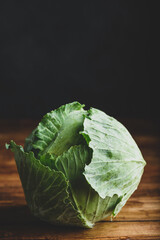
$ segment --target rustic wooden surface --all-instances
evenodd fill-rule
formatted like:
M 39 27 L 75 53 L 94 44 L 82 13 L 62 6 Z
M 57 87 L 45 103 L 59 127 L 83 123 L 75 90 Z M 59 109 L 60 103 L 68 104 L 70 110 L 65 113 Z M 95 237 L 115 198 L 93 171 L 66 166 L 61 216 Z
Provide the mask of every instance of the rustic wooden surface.
M 160 139 L 157 126 L 155 126 L 156 122 L 143 120 L 135 120 L 132 119 L 120 121 L 128 127 L 139 146 L 147 163 L 143 177 L 138 189 L 132 196 L 112 223 L 108 220 L 97 223 L 93 229 L 83 229 L 67 227 L 58 227 L 47 224 L 37 219 L 31 215 L 25 201 L 23 192 L 17 171 L 13 155 L 10 151 L 5 149 L 4 144 L 12 139 L 16 141 L 17 144 L 24 144 L 24 139 L 30 132 L 36 126 L 37 122 L 32 120 L 1 120 L 0 123 L 0 239 L 4 240 L 9 239 L 37 239 L 54 239 L 58 240 L 62 239 L 66 240 L 79 239 L 93 239 L 100 240 L 108 239 L 135 240 L 139 239 L 144 240 L 154 240 L 160 239 Z

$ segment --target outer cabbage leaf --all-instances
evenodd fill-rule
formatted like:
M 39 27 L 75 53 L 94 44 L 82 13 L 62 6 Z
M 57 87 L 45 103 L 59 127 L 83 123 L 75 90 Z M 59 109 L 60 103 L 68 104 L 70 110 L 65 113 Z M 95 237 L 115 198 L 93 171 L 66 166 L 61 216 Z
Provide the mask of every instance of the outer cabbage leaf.
M 26 200 L 29 207 L 32 213 L 36 216 L 46 221 L 54 224 L 69 225 L 74 225 L 88 228 L 92 227 L 86 223 L 74 206 L 70 199 L 69 192 L 69 183 L 68 181 L 62 172 L 51 169 L 47 166 L 44 166 L 39 160 L 35 158 L 33 152 L 25 153 L 22 146 L 17 146 L 12 140 L 8 147 L 14 152 L 16 161 L 17 167 L 24 191 Z
M 140 151 L 135 142 L 125 127 L 119 122 L 113 118 L 107 115 L 103 112 L 99 110 L 92 108 L 89 112 L 88 117 L 85 118 L 84 123 L 84 130 L 81 134 L 87 139 L 89 146 L 93 151 L 93 155 L 90 163 L 86 165 L 84 174 L 86 179 L 90 184 L 95 191 L 103 198 L 107 196 L 111 197 L 116 194 L 121 197 L 121 201 L 115 210 L 113 214 L 117 214 L 121 208 L 136 189 L 140 181 L 144 168 L 145 162 Z
M 83 174 L 85 165 L 89 163 L 91 158 L 91 151 L 89 151 L 87 146 L 80 145 L 78 146 L 73 146 L 66 152 L 61 156 L 57 157 L 56 163 L 57 169 L 63 172 L 69 181 L 71 192 L 72 197 L 75 204 L 82 218 L 89 224 L 89 221 L 91 226 L 96 222 L 112 214 L 113 211 L 119 202 L 120 200 L 117 195 L 112 196 L 112 198 L 107 196 L 105 199 L 101 198 L 97 192 L 88 184 Z

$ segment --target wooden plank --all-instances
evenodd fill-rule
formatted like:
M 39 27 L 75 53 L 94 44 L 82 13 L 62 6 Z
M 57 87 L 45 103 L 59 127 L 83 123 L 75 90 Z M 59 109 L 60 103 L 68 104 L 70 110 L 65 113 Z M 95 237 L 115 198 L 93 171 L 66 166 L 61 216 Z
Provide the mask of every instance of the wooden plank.
M 158 198 L 152 199 L 151 197 L 146 199 L 145 198 L 141 199 L 132 197 L 123 208 L 116 218 L 113 219 L 114 222 L 131 221 L 158 221 L 160 218 L 160 198 Z M 38 220 L 32 216 L 28 208 L 22 195 L 21 200 L 19 198 L 17 202 L 17 200 L 13 198 L 2 200 L 0 202 L 0 225 L 17 223 L 17 225 L 22 224 L 27 225 L 31 222 L 35 222 Z M 110 221 L 110 218 L 109 218 L 104 221 Z
M 0 238 L 4 240 L 7 239 L 15 239 L 19 240 L 26 239 L 35 239 L 37 240 L 42 239 L 63 240 L 80 239 L 87 240 L 91 239 L 94 240 L 120 239 L 127 240 L 142 239 L 147 240 L 160 239 L 160 226 L 159 222 L 137 222 L 121 222 L 101 222 L 97 223 L 93 229 L 85 229 L 75 228 L 52 226 L 48 224 L 40 222 L 36 225 L 32 223 L 28 225 L 12 225 L 2 226 L 0 230 Z

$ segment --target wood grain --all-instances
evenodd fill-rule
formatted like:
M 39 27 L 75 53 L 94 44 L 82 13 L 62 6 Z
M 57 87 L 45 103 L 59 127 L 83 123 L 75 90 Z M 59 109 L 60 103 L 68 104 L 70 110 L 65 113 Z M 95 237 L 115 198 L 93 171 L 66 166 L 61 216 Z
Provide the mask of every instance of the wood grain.
M 53 226 L 39 220 L 32 216 L 26 204 L 23 192 L 12 153 L 4 148 L 4 144 L 12 139 L 16 141 L 16 143 L 23 145 L 26 137 L 36 125 L 38 121 L 28 120 L 1 120 L 0 123 L 0 201 L 0 239 L 61 239 L 109 239 L 134 240 L 141 239 L 143 240 L 160 239 L 160 138 L 154 122 L 141 120 L 132 119 L 128 120 L 125 119 L 121 121 L 128 127 L 140 148 L 147 163 L 143 177 L 137 191 L 134 193 L 125 206 L 112 223 L 107 218 L 105 221 L 97 223 L 94 228 L 89 230 L 76 228 Z

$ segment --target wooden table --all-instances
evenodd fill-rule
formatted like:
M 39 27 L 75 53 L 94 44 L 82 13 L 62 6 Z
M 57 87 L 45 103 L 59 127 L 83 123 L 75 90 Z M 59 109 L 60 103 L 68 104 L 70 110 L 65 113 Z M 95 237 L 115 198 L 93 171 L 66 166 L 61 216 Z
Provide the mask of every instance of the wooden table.
M 129 200 L 125 206 L 112 223 L 108 220 L 97 223 L 93 229 L 83 229 L 67 227 L 59 227 L 48 224 L 37 219 L 31 215 L 25 201 L 23 192 L 17 171 L 13 155 L 11 152 L 5 149 L 4 144 L 12 139 L 16 141 L 17 144 L 24 144 L 24 139 L 36 125 L 38 121 L 28 120 L 1 120 L 0 123 L 0 239 L 4 240 L 7 239 L 47 239 L 65 239 L 71 240 L 74 239 L 94 239 L 99 240 L 110 239 L 133 240 L 137 239 L 150 240 L 160 239 L 160 157 L 160 139 L 157 130 L 156 122 L 142 120 L 136 120 L 132 119 L 128 120 L 121 120 L 121 122 L 125 124 L 132 134 L 139 146 L 147 163 L 143 177 L 138 189 Z

